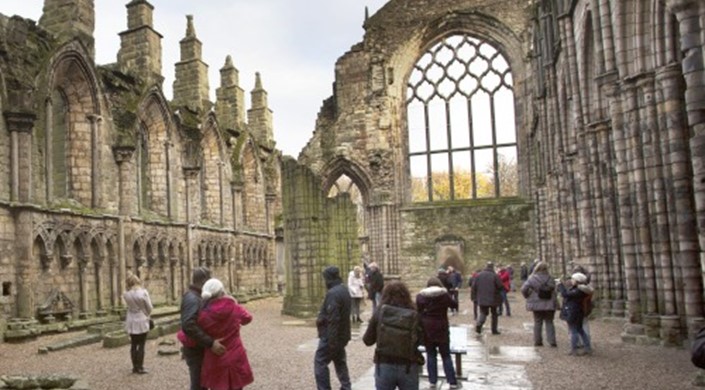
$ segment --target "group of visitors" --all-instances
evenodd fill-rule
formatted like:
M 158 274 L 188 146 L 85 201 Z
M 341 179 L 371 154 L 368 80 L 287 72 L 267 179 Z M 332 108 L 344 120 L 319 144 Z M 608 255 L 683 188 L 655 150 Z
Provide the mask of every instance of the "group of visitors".
M 393 281 L 386 284 L 378 265 L 373 262 L 352 268 L 345 286 L 337 266 L 326 267 L 322 274 L 327 290 L 316 321 L 319 340 L 314 359 L 315 382 L 318 389 L 330 389 L 330 374 L 328 366 L 332 362 L 342 389 L 351 389 L 345 348 L 351 339 L 351 324 L 362 322 L 361 305 L 366 291 L 374 309 L 362 340 L 368 346 L 374 345 L 375 381 L 377 389 L 418 389 L 421 369 L 425 363 L 431 388 L 435 388 L 438 380 L 437 355 L 441 357 L 443 370 L 450 389 L 459 388 L 450 352 L 450 325 L 448 316 L 458 312 L 462 276 L 451 266 L 440 269 L 437 275 L 430 278 L 414 300 L 405 283 Z M 231 296 L 227 294 L 221 281 L 212 277 L 207 267 L 196 267 L 192 274 L 192 283 L 181 302 L 181 329 L 177 335 L 182 344 L 183 356 L 189 370 L 190 390 L 213 389 L 241 390 L 255 379 L 240 334 L 240 327 L 253 321 L 252 315 Z M 593 290 L 589 283 L 589 274 L 575 264 L 571 278 L 555 279 L 550 275 L 547 263 L 536 260 L 528 267 L 522 262 L 520 292 L 526 299 L 526 308 L 534 317 L 534 346 L 543 346 L 543 327 L 548 345 L 557 347 L 554 319 L 557 310 L 568 325 L 570 332 L 570 355 L 591 354 L 592 348 L 587 322 Z M 512 271 L 502 266 L 496 273 L 493 262 L 488 262 L 483 270 L 473 273 L 470 279 L 471 298 L 476 311 L 479 307 L 475 329 L 479 335 L 489 315 L 492 334 L 499 335 L 498 319 L 503 305 L 507 316 L 512 315 L 505 295 L 512 290 Z M 144 351 L 147 335 L 154 325 L 150 317 L 153 307 L 148 293 L 137 275 L 129 273 L 126 280 L 127 288 L 123 296 L 127 308 L 125 328 L 131 339 L 130 353 L 134 374 L 145 374 Z M 563 305 L 559 304 L 558 295 L 563 296 Z M 420 351 L 425 350 L 426 360 Z

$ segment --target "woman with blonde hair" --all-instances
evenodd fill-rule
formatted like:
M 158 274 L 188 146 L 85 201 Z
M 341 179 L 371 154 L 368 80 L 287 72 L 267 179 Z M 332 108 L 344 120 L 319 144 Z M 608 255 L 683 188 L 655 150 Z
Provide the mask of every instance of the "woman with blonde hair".
M 125 323 L 125 330 L 129 334 L 131 342 L 131 359 L 133 368 L 131 372 L 139 374 L 146 374 L 148 371 L 143 367 L 144 359 L 146 339 L 150 328 L 150 316 L 153 308 L 148 291 L 142 287 L 142 283 L 138 276 L 128 272 L 126 280 L 127 291 L 124 292 L 123 296 L 127 309 Z
M 352 322 L 362 322 L 360 315 L 360 307 L 363 297 L 364 279 L 361 266 L 355 266 L 348 276 L 348 288 L 352 301 L 351 312 Z

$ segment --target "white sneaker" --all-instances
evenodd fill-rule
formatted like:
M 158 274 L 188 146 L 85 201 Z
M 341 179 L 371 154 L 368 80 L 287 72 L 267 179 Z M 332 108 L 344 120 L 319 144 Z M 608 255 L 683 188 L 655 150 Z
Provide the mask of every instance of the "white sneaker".
M 459 389 L 461 387 L 460 384 L 451 384 L 449 387 L 449 389 Z

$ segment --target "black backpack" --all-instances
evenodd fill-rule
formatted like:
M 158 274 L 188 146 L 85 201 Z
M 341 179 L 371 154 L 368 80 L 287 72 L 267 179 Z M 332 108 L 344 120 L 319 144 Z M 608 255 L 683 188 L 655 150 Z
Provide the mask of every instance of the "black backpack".
M 416 310 L 389 305 L 384 304 L 378 310 L 380 311 L 377 329 L 376 351 L 378 355 L 407 360 L 413 362 L 417 361 L 419 353 L 417 349 L 419 342 L 419 315 Z

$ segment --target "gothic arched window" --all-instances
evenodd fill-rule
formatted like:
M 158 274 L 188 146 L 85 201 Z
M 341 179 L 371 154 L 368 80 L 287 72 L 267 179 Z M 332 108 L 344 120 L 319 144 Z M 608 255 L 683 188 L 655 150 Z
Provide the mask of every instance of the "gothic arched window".
M 488 43 L 467 35 L 455 34 L 442 39 L 430 47 L 415 64 L 407 85 L 407 112 L 411 198 L 414 202 L 437 201 L 512 196 L 518 195 L 517 151 L 512 73 L 508 62 L 502 53 Z

